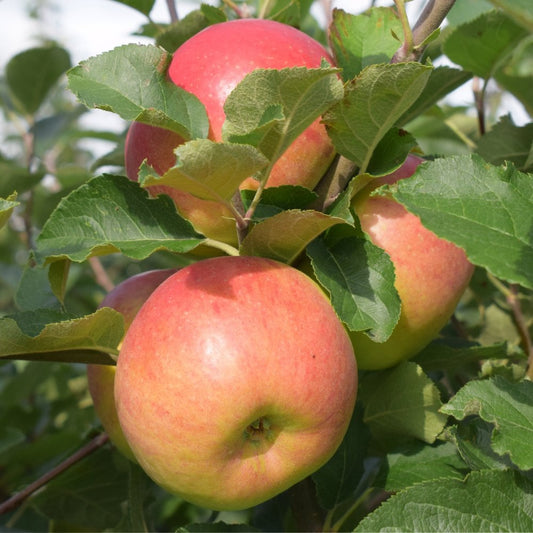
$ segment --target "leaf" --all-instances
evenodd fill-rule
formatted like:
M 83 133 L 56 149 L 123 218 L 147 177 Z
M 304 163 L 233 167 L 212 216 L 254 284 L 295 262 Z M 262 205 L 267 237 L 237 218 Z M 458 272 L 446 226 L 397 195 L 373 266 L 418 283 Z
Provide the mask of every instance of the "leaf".
M 331 509 L 351 495 L 360 483 L 365 471 L 365 461 L 370 438 L 370 434 L 367 427 L 363 421 L 363 407 L 357 403 L 348 430 L 341 444 L 331 459 L 312 476 L 317 488 L 317 493 L 321 506 L 327 509 Z
M 107 530 L 116 526 L 121 519 L 124 511 L 124 505 L 128 497 L 128 481 L 126 460 L 121 458 L 109 448 L 103 448 L 93 453 L 64 472 L 51 481 L 40 491 L 33 496 L 29 502 L 33 508 L 53 520 L 62 521 L 72 525 L 77 525 L 81 528 L 97 531 Z
M 118 252 L 135 259 L 143 259 L 158 250 L 165 249 L 175 252 L 184 253 L 191 250 L 205 239 L 193 230 L 191 224 L 179 216 L 171 199 L 166 196 L 150 199 L 146 191 L 126 178 L 119 176 L 104 175 L 94 178 L 74 191 L 63 199 L 49 218 L 37 240 L 36 259 L 40 264 L 67 258 L 76 262 L 81 262 L 92 256 Z
M 20 203 L 14 200 L 18 195 L 14 194 L 5 199 L 0 198 L 0 229 L 5 225 L 11 216 L 14 210 Z
M 323 232 L 334 225 L 345 222 L 344 220 L 330 216 L 318 211 L 287 210 L 281 212 L 254 225 L 242 242 L 240 249 L 240 254 L 266 257 L 290 264 L 303 252 L 309 243 Z
M 166 72 L 171 58 L 168 53 L 155 46 L 147 45 L 127 44 L 83 61 L 68 72 L 69 88 L 87 107 L 102 109 L 116 113 L 125 120 L 142 122 L 174 131 L 186 139 L 207 137 L 209 125 L 205 108 L 195 96 L 172 83 L 167 79 Z
M 155 0 L 114 0 L 120 3 L 124 4 L 135 9 L 143 14 L 147 16 L 149 15 L 155 3 Z
M 37 266 L 31 266 L 31 261 L 24 269 L 20 278 L 15 296 L 15 300 L 18 310 L 23 311 L 30 311 L 36 309 L 54 308 L 58 309 L 60 305 L 58 300 L 54 295 L 48 282 L 48 269 Z
M 486 359 L 495 358 L 495 359 L 508 357 L 507 347 L 505 343 L 495 344 L 486 346 L 473 343 L 461 343 L 458 345 L 453 345 L 454 339 L 445 339 L 440 338 L 435 340 L 415 356 L 415 360 L 426 372 L 444 370 L 454 370 L 462 368 L 472 363 L 477 364 L 481 361 Z
M 365 406 L 365 423 L 369 425 L 373 435 L 388 450 L 396 443 L 415 438 L 431 444 L 435 441 L 444 428 L 448 417 L 439 411 L 442 405 L 439 390 L 418 365 L 412 362 L 404 362 L 393 368 L 380 372 L 368 374 L 363 380 L 360 389 L 360 397 Z
M 306 208 L 317 198 L 317 194 L 306 187 L 291 185 L 283 185 L 279 186 L 265 188 L 262 192 L 259 203 L 254 211 L 252 219 L 256 222 L 279 213 L 284 210 L 296 209 L 301 210 Z M 245 213 L 248 210 L 255 196 L 257 191 L 244 189 L 240 191 Z
M 41 181 L 45 174 L 44 169 L 39 169 L 34 172 L 30 172 L 27 167 L 21 166 L 14 162 L 5 160 L 0 160 L 0 175 L 2 178 L 0 181 L 0 197 L 7 197 L 16 191 L 19 195 L 31 189 Z
M 13 427 L 0 426 L 0 455 L 10 451 L 14 447 L 23 443 L 26 439 L 25 434 L 18 429 Z
M 330 232 L 327 236 L 317 239 L 311 243 L 307 250 L 316 278 L 327 290 L 330 296 L 331 302 L 339 317 L 351 331 L 364 331 L 377 342 L 384 342 L 391 334 L 398 320 L 400 312 L 400 300 L 394 286 L 394 267 L 387 254 L 367 240 L 354 234 L 342 235 L 337 238 L 335 232 Z
M 494 429 L 493 425 L 477 417 L 468 417 L 457 425 L 446 429 L 446 437 L 453 442 L 457 450 L 465 462 L 471 470 L 500 469 L 513 468 L 513 465 L 508 456 L 501 456 L 495 453 L 492 447 L 491 438 Z
M 508 454 L 513 462 L 521 469 L 526 470 L 533 468 L 533 457 L 531 453 L 531 444 L 533 440 L 533 383 L 527 380 L 517 383 L 512 383 L 497 375 L 494 379 L 479 381 L 470 381 L 440 410 L 444 413 L 453 416 L 459 421 L 467 416 L 476 414 L 486 421 L 494 424 L 494 430 L 492 434 L 492 445 L 495 452 L 501 455 Z
M 253 175 L 268 164 L 268 160 L 256 149 L 249 145 L 218 143 L 205 139 L 200 139 L 183 144 L 176 149 L 177 163 L 160 177 L 154 174 L 152 170 L 142 166 L 138 182 L 144 187 L 154 185 L 167 185 L 190 193 L 200 198 L 222 202 L 229 202 L 243 181 L 248 177 Z
M 400 35 L 402 31 L 401 23 L 394 10 L 390 8 L 379 7 L 370 9 L 359 15 L 350 14 L 340 9 L 334 9 L 332 21 L 330 28 L 330 39 L 337 66 L 341 67 L 344 81 L 352 80 L 362 70 L 371 64 L 388 63 L 400 45 L 394 34 Z
M 461 86 L 472 78 L 472 74 L 463 70 L 458 69 L 447 66 L 440 66 L 433 69 L 426 85 L 417 99 L 411 106 L 399 119 L 397 125 L 405 125 L 415 118 L 421 115 L 446 96 Z
M 176 531 L 176 533 L 204 533 L 208 531 L 212 533 L 239 532 L 246 533 L 252 533 L 260 530 L 246 524 L 236 523 L 228 523 L 221 521 L 205 523 L 194 523 L 179 527 Z
M 357 164 L 361 172 L 365 172 L 374 150 L 386 134 L 419 97 L 429 78 L 432 68 L 413 62 L 370 66 L 365 68 L 354 80 L 346 84 L 346 94 L 344 99 L 325 114 L 324 120 L 331 138 L 337 151 Z
M 117 348 L 124 334 L 124 324 L 122 315 L 111 308 L 103 308 L 90 315 L 79 318 L 72 318 L 53 310 L 28 311 L 0 318 L 0 358 L 42 361 L 60 361 L 65 362 L 114 364 L 114 359 L 108 354 L 117 354 Z
M 411 178 L 399 181 L 393 196 L 411 212 L 420 217 L 422 224 L 442 238 L 452 241 L 465 250 L 471 262 L 486 269 L 494 275 L 507 281 L 520 284 L 528 288 L 533 288 L 533 243 L 531 231 L 533 224 L 533 181 L 529 175 L 518 172 L 512 165 L 505 167 L 495 167 L 485 162 L 477 155 L 444 158 L 424 163 Z
M 520 170 L 525 171 L 533 169 L 533 161 L 529 158 L 533 148 L 533 122 L 521 127 L 515 125 L 512 120 L 510 115 L 501 117 L 499 122 L 493 126 L 491 130 L 484 135 L 479 139 L 476 152 L 484 159 L 488 162 L 495 165 L 500 165 L 507 161 L 511 162 Z
M 365 532 L 392 531 L 412 532 L 416 531 L 433 532 L 451 531 L 456 532 L 521 531 L 525 532 L 533 530 L 533 483 L 518 472 L 486 470 L 472 473 L 463 481 L 451 479 L 436 480 L 416 485 L 393 496 L 368 516 L 354 530 L 359 533 Z
M 476 75 L 488 80 L 513 50 L 520 40 L 527 35 L 527 31 L 510 19 L 502 11 L 494 10 L 483 14 L 474 20 L 456 27 L 448 33 L 443 43 L 443 50 L 450 60 Z
M 375 484 L 388 492 L 396 492 L 416 484 L 436 479 L 463 479 L 465 475 L 466 465 L 461 459 L 454 444 L 448 442 L 429 445 L 418 441 L 409 443 L 387 454 L 385 462 Z
M 69 53 L 64 49 L 55 45 L 46 47 L 32 48 L 19 53 L 10 59 L 5 68 L 6 81 L 14 99 L 24 113 L 32 115 L 39 109 L 52 87 L 57 83 L 59 79 L 71 66 Z
M 220 9 L 207 4 L 202 4 L 200 8 L 190 12 L 183 18 L 173 23 L 163 30 L 158 33 L 156 37 L 156 44 L 164 48 L 172 54 L 182 44 L 198 32 L 212 24 L 223 22 L 227 20 L 225 13 Z
M 259 149 L 273 164 L 302 132 L 327 110 L 332 104 L 340 100 L 343 94 L 342 84 L 337 75 L 337 69 L 328 68 L 309 69 L 302 67 L 277 70 L 269 69 L 257 69 L 248 74 L 229 95 L 224 106 L 226 120 L 223 126 L 223 138 L 229 142 L 251 144 Z
M 533 6 L 529 0 L 490 0 L 493 5 L 500 8 L 517 23 L 526 28 L 529 32 L 533 32 Z

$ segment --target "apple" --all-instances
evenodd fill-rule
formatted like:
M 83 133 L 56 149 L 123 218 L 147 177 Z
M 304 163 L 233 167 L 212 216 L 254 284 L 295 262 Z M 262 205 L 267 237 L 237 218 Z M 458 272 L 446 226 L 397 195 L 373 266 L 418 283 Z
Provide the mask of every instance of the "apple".
M 401 300 L 401 312 L 399 320 L 392 334 L 385 343 L 376 343 L 362 332 L 350 332 L 360 369 L 378 369 L 387 368 L 412 357 L 433 340 L 451 317 L 472 276 L 474 267 L 468 260 L 463 250 L 454 244 L 439 237 L 422 225 L 419 218 L 410 213 L 390 196 L 370 196 L 371 191 L 384 184 L 391 184 L 412 175 L 424 159 L 410 153 L 402 166 L 390 175 L 376 179 L 353 198 L 352 207 L 358 216 L 363 230 L 374 244 L 387 252 L 395 267 L 395 286 Z
M 322 466 L 334 453 L 343 439 L 353 411 L 357 387 L 357 367 L 350 339 L 327 298 L 315 282 L 293 267 L 261 257 L 225 256 L 202 260 L 185 267 L 162 283 L 150 296 L 133 321 L 125 337 L 117 365 L 115 395 L 120 424 L 139 464 L 158 485 L 192 503 L 215 510 L 232 510 L 248 508 L 267 500 L 298 482 Z
M 288 25 L 266 19 L 239 19 L 212 25 L 199 32 L 179 47 L 174 53 L 168 72 L 169 78 L 178 86 L 196 95 L 206 108 L 210 125 L 209 138 L 219 142 L 222 138 L 222 128 L 225 118 L 223 107 L 227 96 L 246 75 L 256 69 L 278 69 L 301 66 L 311 68 L 320 68 L 323 58 L 333 65 L 333 59 L 322 45 L 306 34 Z M 297 138 L 276 163 L 267 182 L 267 186 L 298 185 L 313 189 L 323 175 L 335 156 L 334 148 L 323 124 L 318 119 Z M 161 174 L 175 163 L 174 149 L 184 141 L 179 135 L 170 131 L 143 124 L 133 123 L 128 133 L 125 146 L 125 164 L 128 177 L 137 181 L 138 169 L 144 158 Z M 188 193 L 161 186 L 160 190 L 151 188 L 152 195 L 164 192 L 173 198 L 179 211 L 188 218 L 196 229 L 209 237 L 233 244 L 237 239 L 235 223 L 229 210 L 218 204 L 195 198 Z M 250 177 L 243 183 L 243 187 L 256 188 L 258 183 Z
M 111 441 L 123 455 L 131 460 L 136 461 L 128 444 L 120 427 L 116 410 L 114 396 L 114 384 L 116 367 L 111 365 L 95 365 L 87 365 L 87 375 L 89 391 L 92 398 L 96 413 Z M 176 271 L 176 269 L 164 269 L 147 271 L 130 277 L 118 285 L 105 296 L 99 307 L 110 307 L 120 312 L 124 318 L 124 324 L 126 332 L 140 308 L 148 297 L 158 285 Z

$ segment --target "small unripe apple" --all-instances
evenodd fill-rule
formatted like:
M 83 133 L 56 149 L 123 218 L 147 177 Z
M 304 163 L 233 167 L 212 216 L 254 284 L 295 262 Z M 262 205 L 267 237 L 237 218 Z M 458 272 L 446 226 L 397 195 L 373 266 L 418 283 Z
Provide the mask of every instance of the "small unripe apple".
M 410 154 L 403 165 L 392 174 L 374 180 L 371 185 L 355 196 L 352 205 L 360 220 L 363 231 L 368 234 L 373 243 L 387 252 L 395 267 L 395 286 L 401 300 L 401 312 L 399 320 L 392 334 L 385 343 L 376 343 L 362 332 L 350 332 L 360 369 L 380 369 L 390 367 L 401 361 L 411 358 L 435 338 L 451 317 L 472 276 L 473 266 L 468 260 L 463 250 L 454 244 L 439 237 L 422 225 L 419 218 L 409 212 L 390 196 L 370 196 L 371 191 L 384 184 L 392 184 L 401 179 L 411 176 L 424 160 L 417 156 Z
M 222 137 L 222 128 L 225 118 L 223 107 L 228 95 L 246 75 L 256 69 L 280 69 L 290 67 L 319 68 L 323 59 L 333 65 L 333 59 L 323 46 L 305 33 L 285 24 L 265 19 L 240 19 L 212 25 L 199 32 L 179 47 L 175 52 L 168 71 L 169 78 L 178 86 L 194 94 L 205 105 L 210 125 L 209 138 L 219 142 Z M 267 186 L 298 185 L 313 189 L 323 175 L 335 155 L 335 151 L 324 127 L 317 118 L 292 144 L 276 163 L 267 182 Z M 125 148 L 125 164 L 128 177 L 133 180 L 137 179 L 139 166 L 145 158 L 160 174 L 176 163 L 173 150 L 184 141 L 175 133 L 146 125 L 133 123 L 128 133 Z M 151 194 L 164 192 L 173 198 L 179 211 L 192 222 L 196 229 L 211 238 L 234 244 L 237 238 L 234 220 L 230 211 L 213 202 L 202 200 L 182 191 L 178 192 L 169 187 L 160 186 L 159 190 L 150 187 Z M 241 187 L 256 188 L 257 182 L 249 177 Z
M 166 280 L 153 292 L 133 321 L 125 337 L 117 366 L 115 393 L 120 424 L 140 465 L 157 484 L 195 504 L 215 510 L 249 508 L 278 494 L 312 473 L 331 457 L 343 439 L 353 411 L 357 387 L 357 368 L 350 339 L 322 290 L 303 273 L 289 266 L 265 258 L 224 256 L 202 260 L 186 267 Z
M 123 455 L 134 461 L 136 461 L 120 427 L 116 410 L 114 396 L 114 384 L 116 367 L 111 365 L 87 365 L 87 375 L 89 391 L 91 395 L 96 413 L 111 441 Z M 105 296 L 99 307 L 111 307 L 123 315 L 126 332 L 133 319 L 148 297 L 158 285 L 176 271 L 176 269 L 164 269 L 148 271 L 132 276 L 118 285 Z

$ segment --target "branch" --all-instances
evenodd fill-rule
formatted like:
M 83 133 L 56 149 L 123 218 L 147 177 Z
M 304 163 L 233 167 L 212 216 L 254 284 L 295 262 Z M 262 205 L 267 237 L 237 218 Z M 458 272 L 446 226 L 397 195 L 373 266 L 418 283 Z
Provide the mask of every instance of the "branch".
M 439 28 L 456 1 L 454 0 L 429 0 L 419 17 L 411 33 L 409 29 L 406 34 L 406 29 L 404 25 L 404 42 L 394 55 L 390 63 L 396 63 L 408 61 L 417 61 L 421 56 L 424 48 L 423 44 L 432 33 Z M 405 18 L 405 11 L 404 0 L 397 0 L 396 2 L 400 15 L 400 19 Z
M 169 11 L 170 17 L 172 23 L 176 22 L 180 19 L 179 18 L 176 5 L 174 0 L 167 0 L 167 6 Z
M 17 507 L 30 496 L 60 474 L 107 443 L 109 438 L 105 432 L 96 437 L 87 444 L 65 460 L 38 479 L 19 492 L 13 495 L 12 497 L 0 504 L 0 515 L 8 512 Z

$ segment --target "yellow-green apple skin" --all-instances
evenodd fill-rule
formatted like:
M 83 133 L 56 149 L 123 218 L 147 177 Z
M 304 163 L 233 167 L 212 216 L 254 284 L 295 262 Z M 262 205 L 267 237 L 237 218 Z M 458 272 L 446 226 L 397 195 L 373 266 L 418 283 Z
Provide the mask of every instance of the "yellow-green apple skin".
M 363 231 L 367 233 L 373 243 L 387 252 L 395 267 L 395 287 L 401 300 L 401 312 L 399 320 L 392 334 L 385 343 L 374 342 L 363 332 L 350 332 L 360 369 L 372 370 L 387 368 L 414 356 L 439 334 L 452 315 L 472 276 L 473 268 L 462 249 L 450 242 L 438 237 L 422 225 L 419 218 L 410 213 L 390 196 L 370 196 L 371 191 L 384 184 L 392 184 L 401 179 L 408 178 L 424 160 L 417 156 L 410 154 L 402 166 L 392 174 L 374 180 L 371 185 L 355 196 L 352 205 L 360 220 Z
M 120 427 L 116 410 L 114 396 L 114 384 L 116 367 L 111 365 L 87 365 L 87 375 L 89 391 L 93 401 L 95 411 L 111 441 L 122 454 L 131 460 L 136 461 Z M 118 285 L 105 296 L 99 307 L 110 307 L 123 314 L 125 330 L 127 330 L 138 311 L 148 297 L 158 285 L 176 271 L 176 269 L 164 269 L 143 272 L 127 279 Z
M 352 346 L 346 331 L 323 292 L 308 276 L 289 266 L 262 257 L 224 257 L 206 259 L 185 267 L 161 284 L 142 307 L 126 334 L 118 362 L 115 384 L 115 394 L 121 426 L 140 465 L 157 484 L 190 502 L 214 510 L 246 509 L 271 498 L 314 472 L 332 456 L 343 439 L 353 411 L 357 388 L 357 369 Z
M 228 95 L 245 76 L 255 69 L 298 67 L 319 68 L 323 59 L 333 65 L 333 59 L 323 46 L 305 33 L 285 24 L 265 19 L 240 19 L 212 25 L 193 36 L 176 50 L 168 70 L 168 76 L 176 85 L 194 94 L 206 107 L 210 126 L 209 138 L 219 142 L 222 138 L 222 126 L 225 120 L 224 104 Z M 325 172 L 335 155 L 334 147 L 323 125 L 318 118 L 291 145 L 276 163 L 268 179 L 267 186 L 298 185 L 313 189 Z M 143 124 L 133 123 L 128 133 L 125 146 L 125 164 L 128 177 L 137 181 L 138 168 L 145 158 L 160 174 L 175 164 L 176 159 L 173 151 L 184 140 L 175 133 Z M 149 188 L 152 194 L 165 193 L 173 198 L 181 214 L 190 220 L 194 227 L 208 237 L 234 244 L 237 240 L 237 233 L 231 211 L 215 203 L 202 200 L 182 191 L 174 191 L 169 187 Z M 250 177 L 242 183 L 241 188 L 257 188 L 258 183 Z

